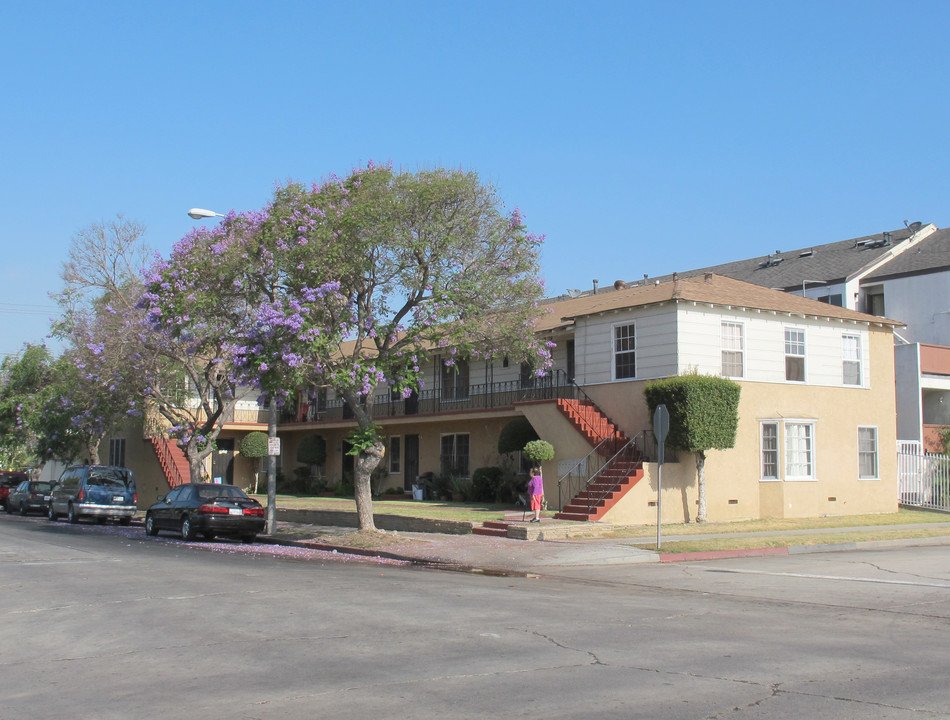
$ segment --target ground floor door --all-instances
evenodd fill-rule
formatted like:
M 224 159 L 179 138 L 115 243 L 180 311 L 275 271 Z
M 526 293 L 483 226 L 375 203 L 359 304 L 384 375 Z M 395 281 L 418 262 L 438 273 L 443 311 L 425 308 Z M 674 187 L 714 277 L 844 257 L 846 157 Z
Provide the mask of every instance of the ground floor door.
M 235 441 L 232 439 L 218 439 L 216 443 L 216 448 L 212 455 L 212 482 L 223 484 L 233 484 L 233 464 L 235 452 Z
M 411 487 L 419 473 L 419 435 L 405 435 L 404 440 L 404 490 L 411 491 Z

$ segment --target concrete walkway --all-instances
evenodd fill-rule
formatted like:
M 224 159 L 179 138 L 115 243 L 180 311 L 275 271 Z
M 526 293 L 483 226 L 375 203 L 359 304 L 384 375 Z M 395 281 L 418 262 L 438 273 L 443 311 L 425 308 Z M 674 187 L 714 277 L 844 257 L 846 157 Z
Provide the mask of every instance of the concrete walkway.
M 915 545 L 950 545 L 950 536 L 896 540 L 836 543 L 821 545 L 721 551 L 706 553 L 666 553 L 633 547 L 632 543 L 649 544 L 652 539 L 550 539 L 524 540 L 468 534 L 452 534 L 421 532 L 400 532 L 395 534 L 396 543 L 383 547 L 357 550 L 341 544 L 326 543 L 319 538 L 321 533 L 344 533 L 353 528 L 324 527 L 279 521 L 277 532 L 272 538 L 260 537 L 260 541 L 374 557 L 402 560 L 434 568 L 491 574 L 524 576 L 554 574 L 569 568 L 701 560 L 714 558 L 838 551 L 855 549 Z M 790 530 L 734 534 L 723 533 L 661 537 L 661 547 L 681 541 L 741 536 L 746 537 L 815 534 L 817 530 Z M 886 526 L 828 528 L 819 530 L 822 534 L 916 528 L 950 527 L 949 522 Z M 313 531 L 313 538 L 307 538 L 308 531 Z

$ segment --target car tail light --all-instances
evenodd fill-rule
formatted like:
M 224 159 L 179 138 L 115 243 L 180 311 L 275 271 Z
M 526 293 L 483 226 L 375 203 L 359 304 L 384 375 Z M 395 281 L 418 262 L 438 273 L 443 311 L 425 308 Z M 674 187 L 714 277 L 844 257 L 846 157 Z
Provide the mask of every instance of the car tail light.
M 134 493 L 133 494 L 133 504 L 137 505 L 137 492 L 136 492 Z
M 257 516 L 264 516 L 265 512 L 263 507 L 252 507 L 244 509 L 244 515 Z
M 198 511 L 199 514 L 228 514 L 228 508 L 213 504 L 206 504 L 199 506 Z
M 81 502 L 84 500 L 85 490 L 84 488 L 81 488 L 78 493 L 77 498 L 78 501 Z

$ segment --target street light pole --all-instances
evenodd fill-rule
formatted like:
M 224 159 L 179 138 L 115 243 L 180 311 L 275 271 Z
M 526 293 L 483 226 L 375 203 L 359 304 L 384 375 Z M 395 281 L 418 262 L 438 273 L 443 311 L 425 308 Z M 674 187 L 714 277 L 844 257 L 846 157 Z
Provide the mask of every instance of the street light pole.
M 268 424 L 267 492 L 267 501 L 265 535 L 273 535 L 276 530 L 276 466 L 277 454 L 270 449 L 275 445 L 279 447 L 277 440 L 277 411 L 276 398 L 272 396 L 269 399 Z M 225 215 L 209 210 L 200 208 L 193 208 L 188 211 L 188 215 L 195 220 L 219 217 L 225 217 Z

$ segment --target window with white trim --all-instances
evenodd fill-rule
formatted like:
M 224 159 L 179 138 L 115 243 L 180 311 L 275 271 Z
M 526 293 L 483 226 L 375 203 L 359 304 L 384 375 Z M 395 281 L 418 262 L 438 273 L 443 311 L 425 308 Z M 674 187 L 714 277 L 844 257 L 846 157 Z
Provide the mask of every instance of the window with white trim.
M 842 335 L 842 355 L 843 377 L 843 384 L 848 385 L 861 385 L 862 381 L 861 364 L 861 340 L 860 336 L 850 335 Z
M 744 328 L 742 323 L 723 321 L 721 325 L 721 373 L 723 377 L 744 377 Z
M 815 462 L 815 420 L 760 420 L 760 472 L 762 480 L 812 480 L 816 479 Z
M 636 378 L 636 348 L 635 323 L 614 326 L 614 379 Z
M 468 433 L 461 434 L 449 434 L 441 436 L 441 445 L 440 462 L 441 472 L 443 476 L 455 475 L 463 477 L 469 477 L 469 460 L 470 438 Z
M 798 328 L 785 328 L 785 364 L 787 381 L 804 382 L 805 378 L 805 330 Z
M 858 467 L 860 479 L 879 479 L 878 460 L 878 433 L 876 427 L 858 427 Z
M 814 479 L 814 423 L 788 422 L 785 424 L 786 460 L 786 479 Z

